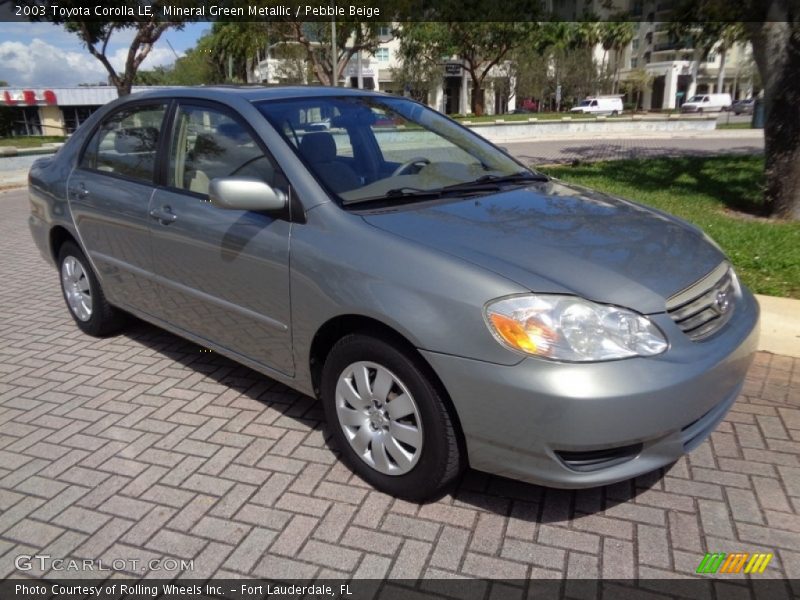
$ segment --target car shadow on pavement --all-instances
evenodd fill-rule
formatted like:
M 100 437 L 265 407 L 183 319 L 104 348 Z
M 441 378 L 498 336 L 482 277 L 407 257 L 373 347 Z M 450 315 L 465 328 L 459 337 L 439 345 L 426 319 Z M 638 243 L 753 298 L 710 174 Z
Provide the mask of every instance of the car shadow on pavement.
M 625 482 L 603 487 L 580 490 L 561 490 L 525 483 L 468 469 L 455 488 L 434 502 L 442 504 L 491 512 L 528 522 L 548 523 L 567 521 L 600 512 L 626 502 L 659 482 L 665 473 L 664 469 Z M 280 413 L 276 422 L 286 417 L 322 434 L 325 444 L 338 460 L 338 451 L 330 445 L 330 437 L 326 432 L 322 407 L 317 400 L 299 393 L 268 377 L 223 356 L 135 318 L 131 321 L 122 334 L 161 355 L 199 373 L 219 384 L 263 404 Z M 369 487 L 352 472 L 349 484 L 361 487 Z

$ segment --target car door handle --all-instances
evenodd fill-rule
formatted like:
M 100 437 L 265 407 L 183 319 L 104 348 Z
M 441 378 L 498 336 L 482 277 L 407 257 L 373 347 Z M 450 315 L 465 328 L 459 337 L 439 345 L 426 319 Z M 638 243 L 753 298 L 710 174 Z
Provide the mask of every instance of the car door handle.
M 171 206 L 162 206 L 164 207 L 157 208 L 150 211 L 150 217 L 154 219 L 159 221 L 162 225 L 168 225 L 175 221 L 177 217 L 172 211 Z
M 83 183 L 80 183 L 75 187 L 70 188 L 69 193 L 73 199 L 82 199 L 87 197 L 90 193 Z

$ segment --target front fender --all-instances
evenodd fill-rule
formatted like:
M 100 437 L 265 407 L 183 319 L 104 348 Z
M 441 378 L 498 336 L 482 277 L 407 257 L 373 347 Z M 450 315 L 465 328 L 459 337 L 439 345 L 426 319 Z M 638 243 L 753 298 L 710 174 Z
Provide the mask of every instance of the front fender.
M 482 313 L 485 303 L 493 298 L 528 291 L 517 284 L 493 272 L 370 226 L 357 216 L 342 210 L 332 203 L 326 203 L 308 212 L 308 223 L 293 226 L 291 245 L 291 289 L 293 344 L 299 385 L 310 389 L 309 350 L 316 334 L 325 323 L 340 315 L 360 315 L 379 321 L 398 332 L 419 349 L 508 365 L 519 363 L 522 357 L 498 344 L 486 326 Z

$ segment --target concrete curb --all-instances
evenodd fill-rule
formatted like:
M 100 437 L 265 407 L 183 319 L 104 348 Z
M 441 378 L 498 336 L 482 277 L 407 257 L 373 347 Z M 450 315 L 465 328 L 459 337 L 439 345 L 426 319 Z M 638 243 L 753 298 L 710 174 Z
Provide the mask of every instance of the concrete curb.
M 51 144 L 45 144 L 40 147 L 34 148 L 21 148 L 6 146 L 0 148 L 0 158 L 7 157 L 12 157 L 36 155 L 45 155 L 55 153 L 64 143 L 53 143 Z
M 800 300 L 794 299 L 756 295 L 761 309 L 761 334 L 759 344 L 759 349 L 776 354 L 800 358 Z

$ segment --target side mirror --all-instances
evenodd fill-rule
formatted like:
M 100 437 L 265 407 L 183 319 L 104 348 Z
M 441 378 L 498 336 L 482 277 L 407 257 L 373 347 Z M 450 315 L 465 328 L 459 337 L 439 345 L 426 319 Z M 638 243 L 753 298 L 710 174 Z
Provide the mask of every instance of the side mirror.
M 230 178 L 217 178 L 210 180 L 208 193 L 210 202 L 213 206 L 224 209 L 235 210 L 279 212 L 286 210 L 288 197 L 284 192 L 273 187 L 262 180 L 251 178 Z

